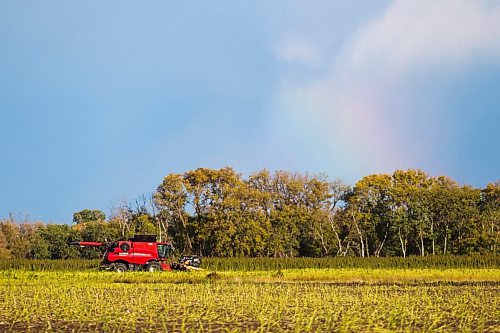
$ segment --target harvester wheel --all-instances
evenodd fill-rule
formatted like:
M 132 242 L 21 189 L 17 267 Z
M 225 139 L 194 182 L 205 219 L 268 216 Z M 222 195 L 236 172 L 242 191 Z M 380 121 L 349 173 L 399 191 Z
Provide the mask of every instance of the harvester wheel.
M 146 271 L 151 272 L 161 271 L 162 269 L 161 265 L 157 262 L 150 262 L 146 267 Z
M 115 265 L 114 270 L 118 273 L 123 273 L 127 271 L 128 270 L 127 265 L 126 265 L 122 263 L 119 263 Z

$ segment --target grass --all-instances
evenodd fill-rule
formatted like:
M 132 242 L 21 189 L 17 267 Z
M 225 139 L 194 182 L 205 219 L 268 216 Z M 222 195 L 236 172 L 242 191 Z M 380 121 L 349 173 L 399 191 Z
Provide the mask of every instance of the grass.
M 25 332 L 279 332 L 461 332 L 500 332 L 500 268 L 403 269 L 375 268 L 308 268 L 306 269 L 248 270 L 154 273 L 141 272 L 118 274 L 111 272 L 54 270 L 50 271 L 36 271 L 17 269 L 0 270 L 0 331 Z

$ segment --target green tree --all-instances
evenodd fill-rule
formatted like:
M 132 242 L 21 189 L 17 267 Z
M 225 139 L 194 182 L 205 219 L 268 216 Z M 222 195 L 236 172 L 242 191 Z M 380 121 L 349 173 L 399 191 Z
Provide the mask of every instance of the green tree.
M 33 259 L 50 259 L 52 258 L 51 253 L 49 247 L 50 245 L 48 241 L 38 232 L 33 237 L 30 251 L 28 255 L 28 258 Z
M 73 215 L 73 222 L 77 224 L 84 223 L 88 222 L 103 221 L 106 219 L 105 213 L 99 210 L 94 210 L 84 209 L 84 210 L 77 212 L 76 211 Z
M 390 229 L 392 225 L 392 221 L 390 217 L 391 185 L 391 178 L 389 175 L 381 174 L 367 176 L 357 182 L 349 199 L 350 205 L 358 210 L 357 218 L 356 219 L 351 211 L 351 215 L 356 231 L 360 238 L 360 243 L 363 248 L 361 252 L 363 256 L 371 253 L 375 256 L 380 256 L 388 239 Z
M 464 186 L 460 188 L 457 197 L 457 203 L 454 210 L 454 217 L 455 221 L 451 236 L 452 240 L 452 254 L 467 254 L 482 253 L 482 246 L 486 242 L 484 235 L 481 234 L 479 226 L 480 218 L 479 212 L 480 190 L 469 186 Z
M 144 213 L 140 213 L 138 214 L 134 214 L 132 218 L 132 222 L 134 226 L 135 234 L 157 234 L 157 228 L 155 224 L 155 220 L 150 214 Z
M 42 239 L 48 244 L 48 250 L 50 254 L 50 259 L 67 259 L 74 258 L 78 257 L 78 252 L 76 248 L 68 246 L 71 240 L 70 235 L 70 227 L 67 225 L 62 225 L 50 224 L 45 227 L 39 228 L 37 231 L 37 235 Z M 44 249 L 40 249 L 41 252 Z
M 479 205 L 481 217 L 480 218 L 480 227 L 483 234 L 485 234 L 486 241 L 484 245 L 489 248 L 492 253 L 496 253 L 500 250 L 498 246 L 500 239 L 500 181 L 488 184 L 481 192 Z
M 431 228 L 432 246 L 432 253 L 435 254 L 439 251 L 439 253 L 447 254 L 448 250 L 448 244 L 451 234 L 455 227 L 459 212 L 461 208 L 460 192 L 460 188 L 456 182 L 446 177 L 441 176 L 436 178 L 430 192 L 431 200 L 430 207 L 432 214 Z M 440 241 L 439 248 L 435 241 Z
M 303 193 L 304 183 L 302 177 L 298 174 L 294 174 L 284 171 L 276 171 L 271 180 L 270 189 L 272 204 L 272 209 L 270 214 L 271 236 L 268 246 L 268 253 L 276 257 L 296 256 L 299 252 L 301 240 L 307 231 L 302 225 L 306 219 Z

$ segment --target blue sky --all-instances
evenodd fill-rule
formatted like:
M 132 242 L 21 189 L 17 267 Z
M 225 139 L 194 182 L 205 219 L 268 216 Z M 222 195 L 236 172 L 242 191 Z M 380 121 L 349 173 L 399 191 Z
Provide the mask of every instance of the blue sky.
M 496 1 L 465 0 L 419 1 L 100 1 L 0 1 L 0 219 L 14 213 L 15 217 L 69 224 L 73 212 L 86 208 L 101 209 L 106 212 L 121 199 L 131 199 L 154 190 L 166 174 L 204 167 L 218 168 L 228 165 L 245 174 L 264 168 L 327 174 L 354 184 L 361 176 L 404 168 L 420 168 L 432 175 L 447 175 L 462 183 L 480 186 L 499 179 L 500 161 L 500 3 Z

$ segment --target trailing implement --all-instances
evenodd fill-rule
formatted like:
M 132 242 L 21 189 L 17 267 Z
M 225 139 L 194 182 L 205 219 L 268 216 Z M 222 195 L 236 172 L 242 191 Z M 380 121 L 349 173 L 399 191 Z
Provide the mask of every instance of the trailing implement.
M 82 247 L 104 247 L 105 251 L 100 266 L 100 270 L 112 270 L 118 272 L 146 270 L 150 272 L 161 271 L 184 270 L 195 270 L 200 269 L 201 259 L 197 256 L 183 256 L 178 262 L 168 263 L 166 260 L 172 256 L 174 248 L 172 244 L 168 242 L 156 242 L 156 235 L 136 235 L 129 239 L 109 243 L 97 242 L 73 242 L 69 244 Z

